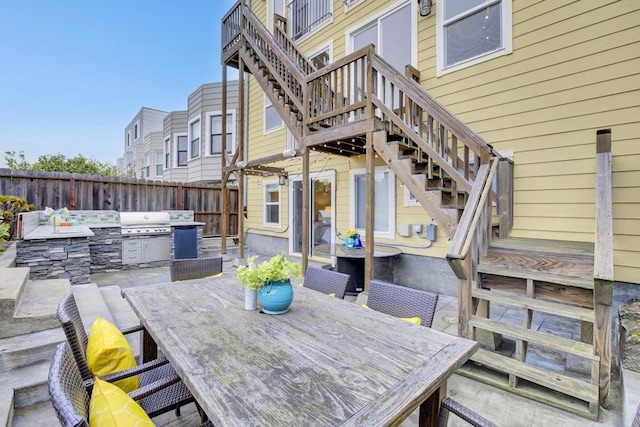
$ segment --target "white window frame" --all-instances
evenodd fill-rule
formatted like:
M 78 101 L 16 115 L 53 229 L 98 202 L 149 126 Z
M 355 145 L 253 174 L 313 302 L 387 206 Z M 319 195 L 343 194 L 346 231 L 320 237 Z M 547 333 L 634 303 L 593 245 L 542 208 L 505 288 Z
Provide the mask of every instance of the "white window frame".
M 278 113 L 278 117 L 280 118 L 280 125 L 269 129 L 267 129 L 266 111 L 269 106 L 273 106 L 277 113 L 276 107 L 272 104 L 270 100 L 266 94 L 264 94 L 263 119 L 263 134 L 266 135 L 275 132 L 284 128 L 284 122 Z
M 444 22 L 444 11 L 439 10 L 436 14 L 436 62 L 437 66 L 436 73 L 437 77 L 475 65 L 501 56 L 507 55 L 512 53 L 512 0 L 487 0 L 487 1 L 464 12 Z M 472 14 L 482 9 L 500 3 L 501 5 L 501 16 L 502 48 L 473 57 L 445 68 L 444 63 L 445 54 L 444 35 L 444 28 L 448 23 L 456 21 Z
M 352 9 L 364 2 L 366 0 L 343 0 L 344 6 L 344 12 L 345 14 L 349 12 Z
M 282 189 L 277 180 L 264 180 L 263 183 L 263 223 L 264 227 L 277 228 L 281 227 L 282 219 Z M 278 206 L 278 222 L 267 222 L 267 205 L 271 206 L 276 205 Z M 278 203 L 267 202 L 267 187 L 271 186 L 275 185 L 278 191 Z
M 387 166 L 380 166 L 375 168 L 375 173 L 388 173 L 389 209 L 388 213 L 389 219 L 388 229 L 385 231 L 374 231 L 374 238 L 384 238 L 392 240 L 395 240 L 396 218 L 396 180 L 395 175 Z M 350 187 L 349 206 L 350 228 L 355 229 L 356 219 L 356 205 L 355 182 L 355 177 L 357 176 L 366 175 L 366 169 L 352 169 L 350 172 L 350 178 L 349 183 Z M 359 233 L 363 236 L 366 234 L 364 229 L 358 229 Z
M 134 125 L 134 141 L 136 141 L 141 138 L 140 125 L 140 119 L 138 119 Z
M 330 40 L 328 43 L 324 44 L 313 50 L 308 54 L 307 55 L 307 59 L 308 57 L 310 62 L 313 57 L 317 56 L 326 51 L 328 52 L 329 59 L 329 63 L 330 65 L 333 61 L 333 40 Z
M 417 25 L 418 19 L 418 3 L 408 0 L 400 0 L 383 9 L 365 21 L 360 22 L 356 25 L 347 29 L 345 32 L 345 46 L 348 46 L 348 53 L 353 53 L 354 51 L 353 36 L 378 21 L 382 18 L 392 13 L 396 10 L 409 3 L 411 4 L 411 65 L 415 67 L 418 63 L 417 45 L 418 35 L 418 29 Z M 380 31 L 378 31 L 378 41 L 380 36 Z M 405 70 L 398 70 L 403 72 Z
M 413 195 L 407 187 L 403 185 L 403 195 L 404 207 L 418 207 L 422 205 L 419 202 L 415 197 L 410 197 Z
M 267 0 L 267 27 L 269 32 L 273 32 L 273 28 L 274 22 L 273 16 L 275 12 L 275 3 L 278 2 L 282 5 L 282 12 L 281 16 L 286 17 L 287 13 L 287 0 Z
M 163 150 L 155 150 L 154 153 L 155 153 L 154 174 L 157 177 L 162 177 L 164 168 L 164 159 Z
M 163 170 L 167 170 L 171 168 L 171 158 L 172 148 L 171 139 L 172 138 L 168 137 L 164 139 L 163 144 Z
M 222 111 L 211 111 L 205 113 L 206 119 L 205 127 L 206 131 L 206 143 L 207 147 L 206 152 L 206 156 L 221 156 L 221 153 L 213 153 L 211 150 L 211 118 L 215 116 L 219 116 L 222 118 L 223 114 Z M 231 115 L 231 119 L 232 125 L 231 129 L 227 129 L 227 133 L 231 134 L 231 139 L 230 143 L 231 147 L 227 147 L 227 154 L 234 154 L 236 147 L 236 129 L 237 125 L 236 120 L 236 109 L 227 109 L 227 115 Z
M 189 120 L 187 129 L 188 131 L 188 161 L 190 161 L 201 157 L 202 151 L 202 128 L 201 117 L 197 116 Z M 199 147 L 198 154 L 194 156 L 192 152 L 192 145 L 194 138 L 192 134 L 192 128 L 194 123 L 199 122 L 199 129 L 200 131 L 198 137 L 198 141 Z
M 185 168 L 188 166 L 189 158 L 189 142 L 188 133 L 175 133 L 174 136 L 173 152 L 175 153 L 174 160 L 174 167 L 177 168 Z M 185 165 L 178 165 L 179 152 L 178 147 L 178 138 L 181 137 L 186 137 L 187 139 L 187 159 Z

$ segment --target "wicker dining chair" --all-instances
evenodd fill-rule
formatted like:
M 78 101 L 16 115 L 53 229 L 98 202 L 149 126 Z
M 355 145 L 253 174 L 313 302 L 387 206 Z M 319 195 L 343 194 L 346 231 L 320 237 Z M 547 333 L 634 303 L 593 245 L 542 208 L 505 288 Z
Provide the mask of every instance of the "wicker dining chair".
M 172 259 L 170 262 L 170 267 L 171 281 L 187 280 L 196 279 L 207 277 L 222 273 L 223 269 L 223 262 L 222 257 L 218 256 L 219 257 L 208 257 L 188 259 Z
M 101 379 L 112 382 L 138 375 L 141 389 L 145 390 L 144 397 L 139 401 L 140 405 L 151 418 L 161 414 L 175 409 L 178 416 L 180 407 L 195 401 L 189 390 L 179 378 L 176 372 L 166 359 L 157 359 L 129 369 L 103 376 Z M 63 298 L 58 306 L 57 313 L 82 379 L 87 389 L 92 388 L 93 376 L 88 365 L 86 356 L 88 337 L 73 295 L 70 291 Z M 143 326 L 137 326 L 120 331 L 125 335 L 143 330 Z
M 367 306 L 372 309 L 397 317 L 420 317 L 422 326 L 431 327 L 433 320 L 438 299 L 438 294 L 416 289 L 410 288 L 376 280 L 371 280 L 367 300 Z
M 91 387 L 87 388 L 76 363 L 71 348 L 64 342 L 58 345 L 49 372 L 48 379 L 49 395 L 61 425 L 65 427 L 89 427 L 89 408 Z M 139 400 L 144 393 L 142 388 L 128 394 L 135 400 Z M 208 419 L 201 427 L 213 427 L 213 423 Z M 92 386 L 93 380 L 89 384 Z
M 303 286 L 326 294 L 335 293 L 336 298 L 344 299 L 348 283 L 351 278 L 349 274 L 342 273 L 335 271 L 309 266 L 304 277 Z
M 634 419 L 633 419 L 631 427 L 640 427 L 640 405 L 638 405 Z
M 497 427 L 497 425 L 478 414 L 460 403 L 449 397 L 445 397 L 441 402 L 438 423 L 438 427 L 447 427 L 449 414 L 452 413 L 473 426 L 478 427 Z

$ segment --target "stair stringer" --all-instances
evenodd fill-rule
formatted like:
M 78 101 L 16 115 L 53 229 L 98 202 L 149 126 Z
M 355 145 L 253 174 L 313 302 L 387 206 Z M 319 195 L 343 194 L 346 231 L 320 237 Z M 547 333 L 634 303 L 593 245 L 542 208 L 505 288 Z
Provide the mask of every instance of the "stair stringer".
M 423 174 L 412 174 L 410 169 L 403 164 L 403 161 L 398 159 L 397 150 L 387 143 L 386 132 L 374 132 L 373 145 L 375 150 L 395 174 L 411 192 L 416 198 L 428 215 L 432 217 L 436 222 L 445 232 L 450 239 L 454 237 L 458 221 L 458 214 L 457 209 L 451 208 L 441 208 L 441 192 L 438 190 L 426 190 L 425 182 L 426 176 Z

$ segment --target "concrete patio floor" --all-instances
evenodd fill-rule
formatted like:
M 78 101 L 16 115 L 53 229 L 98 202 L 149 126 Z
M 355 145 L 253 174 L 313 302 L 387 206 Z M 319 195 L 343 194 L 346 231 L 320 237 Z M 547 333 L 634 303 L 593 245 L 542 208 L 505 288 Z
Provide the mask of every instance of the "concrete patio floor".
M 452 397 L 500 426 L 526 427 L 533 426 L 552 426 L 556 427 L 591 426 L 629 426 L 637 405 L 640 400 L 640 375 L 626 370 L 624 387 L 617 388 L 614 394 L 612 407 L 607 410 L 600 408 L 599 421 L 593 421 L 511 393 L 458 375 L 453 375 L 448 382 L 448 395 Z M 123 288 L 171 281 L 168 267 L 155 268 L 91 274 L 91 280 L 100 287 L 115 286 Z M 454 335 L 457 333 L 457 298 L 445 295 L 440 295 L 432 328 Z M 153 420 L 160 424 L 174 427 L 200 424 L 195 408 L 187 407 L 178 419 L 171 413 Z M 561 328 L 568 334 L 574 333 L 569 326 L 556 321 L 552 317 L 538 320 L 544 328 L 555 329 Z M 510 316 L 514 314 L 504 307 L 492 307 L 492 317 Z M 464 422 L 451 415 L 448 426 L 469 426 Z M 417 413 L 413 413 L 402 425 L 407 426 L 417 425 Z M 229 260 L 224 265 L 224 274 L 235 274 L 235 268 Z M 348 295 L 345 299 L 358 303 L 363 302 L 364 294 L 357 297 Z M 624 393 L 619 392 L 624 389 Z

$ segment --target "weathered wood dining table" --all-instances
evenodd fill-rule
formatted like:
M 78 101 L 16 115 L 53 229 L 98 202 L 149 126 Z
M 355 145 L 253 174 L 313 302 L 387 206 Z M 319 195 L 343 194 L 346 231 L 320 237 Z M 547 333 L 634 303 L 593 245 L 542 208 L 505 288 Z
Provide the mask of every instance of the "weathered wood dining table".
M 244 310 L 244 293 L 233 273 L 226 273 L 221 277 L 152 285 L 123 289 L 123 294 L 137 314 L 146 330 L 144 346 L 152 353 L 156 344 L 188 387 L 203 410 L 216 426 L 312 426 L 319 425 L 368 426 L 397 425 L 419 407 L 421 426 L 437 426 L 439 401 L 445 396 L 447 380 L 476 350 L 477 343 L 417 325 L 302 287 L 294 286 L 294 300 L 289 311 L 281 316 Z

